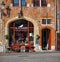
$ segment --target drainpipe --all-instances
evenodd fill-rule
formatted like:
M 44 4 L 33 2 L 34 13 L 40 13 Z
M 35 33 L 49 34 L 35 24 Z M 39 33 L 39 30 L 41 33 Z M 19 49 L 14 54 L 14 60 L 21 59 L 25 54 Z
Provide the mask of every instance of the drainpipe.
M 20 1 L 21 3 L 21 7 L 19 15 L 19 18 L 23 16 L 22 5 L 22 0 Z
M 58 30 L 57 27 L 57 0 L 55 1 L 56 7 L 56 32 Z
M 57 27 L 57 0 L 55 0 L 55 47 L 57 51 L 57 32 L 58 28 Z

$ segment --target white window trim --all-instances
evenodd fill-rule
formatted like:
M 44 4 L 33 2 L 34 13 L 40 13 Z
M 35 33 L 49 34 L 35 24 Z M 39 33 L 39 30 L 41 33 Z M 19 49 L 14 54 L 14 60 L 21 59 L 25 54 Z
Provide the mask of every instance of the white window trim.
M 21 0 L 19 0 L 19 8 L 21 5 Z
M 40 8 L 41 6 L 41 0 L 40 1 Z

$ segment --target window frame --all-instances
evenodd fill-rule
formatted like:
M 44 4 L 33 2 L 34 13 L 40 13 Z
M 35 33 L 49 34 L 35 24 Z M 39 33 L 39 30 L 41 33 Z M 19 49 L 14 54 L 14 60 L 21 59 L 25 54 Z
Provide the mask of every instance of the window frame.
M 42 0 L 41 1 L 41 7 L 46 7 L 47 5 L 47 1 L 45 0 L 45 4 L 43 6 Z
M 42 20 L 42 24 L 46 24 L 46 19 L 43 18 Z
M 14 0 L 13 1 L 13 6 L 19 6 L 19 0 L 16 1 L 18 1 L 18 5 L 15 5 Z
M 47 19 L 47 24 L 51 24 L 51 19 Z M 50 20 L 50 21 L 49 20 Z M 48 22 L 49 21 L 49 22 Z
M 43 24 L 41 25 L 50 25 L 51 23 L 51 18 L 43 18 L 42 17 L 42 21 L 43 23 L 43 19 L 47 20 L 46 21 L 46 24 L 41 23 Z M 50 19 L 50 23 L 47 22 L 48 20 L 49 19 Z
M 34 4 L 34 0 L 32 0 L 33 4 L 33 7 L 43 7 L 47 7 L 47 2 L 46 0 L 46 5 L 44 5 L 42 6 L 42 0 L 39 0 L 39 6 L 35 6 Z
M 33 2 L 33 7 L 40 7 L 40 0 L 37 1 L 38 0 L 36 0 L 31 1 Z M 36 1 L 38 2 L 36 5 Z
M 14 0 L 13 1 L 13 6 L 17 6 L 21 6 L 21 1 L 23 0 L 16 0 L 19 2 L 17 3 L 19 4 L 15 5 Z M 25 1 L 25 5 L 22 4 L 22 6 L 26 6 L 26 0 Z

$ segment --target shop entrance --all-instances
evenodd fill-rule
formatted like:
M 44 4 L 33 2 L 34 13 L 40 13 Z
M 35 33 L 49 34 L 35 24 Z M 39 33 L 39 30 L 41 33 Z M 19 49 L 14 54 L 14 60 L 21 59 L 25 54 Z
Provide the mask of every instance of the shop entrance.
M 43 29 L 42 32 L 42 50 L 50 50 L 51 49 L 51 45 L 49 44 L 51 44 L 50 37 L 50 30 L 48 29 Z
M 13 22 L 9 23 L 9 47 L 11 47 L 13 45 L 20 45 L 21 46 L 22 42 L 25 46 L 25 43 L 28 43 L 28 45 L 33 45 L 34 44 L 33 40 L 34 42 L 34 25 L 29 21 L 22 19 L 18 19 L 20 20 L 17 20 Z

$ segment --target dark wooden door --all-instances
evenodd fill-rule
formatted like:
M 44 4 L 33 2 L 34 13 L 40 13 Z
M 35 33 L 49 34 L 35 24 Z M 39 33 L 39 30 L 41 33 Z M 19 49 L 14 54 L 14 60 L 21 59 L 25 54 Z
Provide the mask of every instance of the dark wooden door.
M 46 50 L 47 49 L 50 50 L 51 49 L 51 45 L 50 44 L 51 44 L 50 31 L 49 29 L 44 29 L 42 30 L 42 50 Z M 47 46 L 47 45 L 49 45 Z M 47 47 L 47 48 L 46 48 Z
M 56 46 L 56 50 L 60 51 L 60 33 L 57 33 L 57 40 L 56 44 L 57 42 Z

